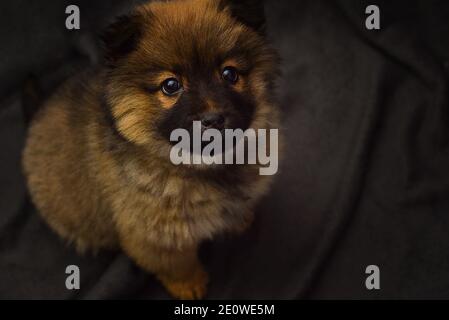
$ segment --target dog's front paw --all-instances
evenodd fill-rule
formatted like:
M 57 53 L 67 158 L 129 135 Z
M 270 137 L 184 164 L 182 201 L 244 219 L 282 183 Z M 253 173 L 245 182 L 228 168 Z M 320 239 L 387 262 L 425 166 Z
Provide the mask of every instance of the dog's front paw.
M 206 293 L 207 289 L 208 277 L 207 273 L 203 269 L 199 269 L 190 277 L 186 279 L 173 279 L 169 277 L 161 276 L 159 278 L 167 290 L 173 297 L 184 300 L 202 299 Z

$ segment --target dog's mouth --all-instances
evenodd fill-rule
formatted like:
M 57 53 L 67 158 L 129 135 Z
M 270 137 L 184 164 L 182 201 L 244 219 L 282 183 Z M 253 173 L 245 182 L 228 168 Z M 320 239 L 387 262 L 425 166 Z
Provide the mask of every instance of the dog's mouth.
M 221 152 L 225 152 L 231 149 L 235 148 L 240 139 L 229 132 L 234 132 L 234 130 L 240 130 L 241 132 L 245 132 L 245 130 L 239 128 L 235 129 L 227 128 L 222 130 L 214 129 L 212 134 L 210 129 L 202 130 L 200 136 L 195 136 L 190 130 L 188 135 L 189 139 L 187 142 L 180 139 L 178 140 L 170 140 L 169 142 L 172 147 L 177 146 L 181 146 L 187 149 L 191 152 L 201 154 L 206 153 L 215 156 Z
M 194 123 L 189 129 L 181 129 L 171 136 L 170 143 L 171 147 L 170 152 L 170 156 L 173 163 L 177 162 L 172 160 L 172 156 L 175 154 L 177 159 L 182 159 L 181 163 L 194 164 L 224 164 L 230 161 L 235 162 L 236 155 L 237 151 L 241 152 L 242 148 L 236 146 L 245 141 L 245 132 L 247 128 L 236 127 L 234 128 L 224 127 L 220 129 L 213 128 L 209 128 L 202 126 L 198 123 Z M 243 148 L 244 158 L 246 155 L 246 148 Z

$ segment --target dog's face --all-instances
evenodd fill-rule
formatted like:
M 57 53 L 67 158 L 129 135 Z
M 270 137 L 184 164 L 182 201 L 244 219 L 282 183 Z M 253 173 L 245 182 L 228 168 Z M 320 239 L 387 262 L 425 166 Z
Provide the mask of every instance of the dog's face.
M 264 127 L 264 121 L 269 121 L 271 112 L 275 112 L 271 104 L 273 85 L 277 72 L 277 59 L 273 51 L 268 47 L 262 34 L 263 20 L 251 17 L 249 12 L 240 16 L 236 15 L 237 10 L 254 9 L 256 1 L 246 8 L 240 4 L 235 6 L 230 0 L 173 0 L 165 2 L 151 2 L 140 7 L 130 16 L 117 22 L 106 37 L 109 66 L 106 91 L 106 98 L 117 129 L 123 137 L 136 144 L 169 145 L 170 132 L 178 128 L 191 129 L 193 120 L 201 121 L 202 127 L 219 129 L 232 128 Z

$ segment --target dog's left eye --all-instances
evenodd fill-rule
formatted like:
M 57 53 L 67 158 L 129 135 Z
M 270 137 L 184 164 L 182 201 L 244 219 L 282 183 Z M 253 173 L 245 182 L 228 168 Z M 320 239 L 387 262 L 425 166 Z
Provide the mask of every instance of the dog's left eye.
M 236 68 L 231 66 L 228 66 L 224 68 L 222 72 L 222 78 L 226 81 L 232 84 L 233 84 L 237 83 L 239 76 L 238 72 Z

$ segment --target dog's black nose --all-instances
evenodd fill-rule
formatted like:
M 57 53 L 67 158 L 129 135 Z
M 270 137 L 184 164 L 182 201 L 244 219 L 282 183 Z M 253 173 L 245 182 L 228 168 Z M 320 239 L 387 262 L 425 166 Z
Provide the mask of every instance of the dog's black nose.
M 207 113 L 202 116 L 201 122 L 203 127 L 207 129 L 212 128 L 214 128 L 220 130 L 224 128 L 225 118 L 222 114 L 218 113 Z

